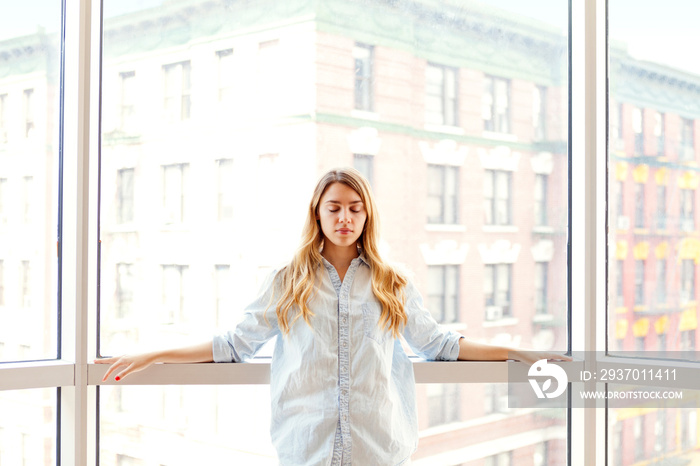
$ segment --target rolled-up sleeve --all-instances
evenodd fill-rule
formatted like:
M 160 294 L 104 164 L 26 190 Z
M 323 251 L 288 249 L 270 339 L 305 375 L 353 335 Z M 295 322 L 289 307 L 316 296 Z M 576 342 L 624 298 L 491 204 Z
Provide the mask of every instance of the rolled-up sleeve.
M 430 313 L 424 306 L 422 297 L 413 284 L 409 282 L 405 288 L 406 298 L 405 310 L 407 315 L 407 322 L 403 331 L 403 337 L 417 356 L 430 360 L 438 360 L 453 361 L 458 359 L 459 351 L 459 340 L 464 337 L 460 334 L 444 327 L 437 323 Z
M 273 272 L 262 287 L 258 297 L 250 304 L 246 308 L 242 319 L 234 329 L 214 336 L 212 346 L 213 358 L 215 362 L 241 362 L 254 357 L 258 350 L 268 341 L 279 334 L 274 303 L 270 300 L 274 285 L 274 277 L 277 272 Z

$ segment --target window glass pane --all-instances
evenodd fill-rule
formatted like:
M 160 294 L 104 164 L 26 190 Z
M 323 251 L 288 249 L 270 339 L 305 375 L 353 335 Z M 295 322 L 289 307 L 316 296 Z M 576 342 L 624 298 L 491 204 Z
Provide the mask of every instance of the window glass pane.
M 20 4 L 3 3 L 0 7 L 0 343 L 0 362 L 18 360 L 50 359 L 57 357 L 57 294 L 58 272 L 57 251 L 59 156 L 59 114 L 61 48 L 61 1 L 29 0 Z
M 679 50 L 687 43 L 699 38 L 696 25 L 688 18 L 700 13 L 700 6 L 674 0 L 664 5 L 664 15 L 659 15 L 657 9 L 626 0 L 609 0 L 609 106 L 610 143 L 608 159 L 608 212 L 609 276 L 618 283 L 609 287 L 609 306 L 615 312 L 608 312 L 608 351 L 641 350 L 654 351 L 660 348 L 669 351 L 692 349 L 697 336 L 698 306 L 697 267 L 700 262 L 697 215 L 696 211 L 699 185 L 697 133 L 700 126 L 700 59 L 695 55 L 682 58 L 668 51 Z
M 57 464 L 56 459 L 56 443 L 57 421 L 56 412 L 57 400 L 56 396 L 57 390 L 53 388 L 40 389 L 10 390 L 0 392 L 0 465 L 24 465 L 31 466 L 35 465 L 48 466 Z
M 508 407 L 508 388 L 506 384 L 419 384 L 417 388 L 418 406 L 418 421 L 420 438 L 417 451 L 412 457 L 412 465 L 424 466 L 445 465 L 460 465 L 481 466 L 486 464 L 499 465 L 520 464 L 544 466 L 566 464 L 567 458 L 566 425 L 566 409 L 521 409 Z M 466 400 L 483 400 L 482 404 Z
M 100 317 L 100 352 L 105 355 L 197 342 L 234 325 L 269 271 L 287 261 L 298 244 L 311 191 L 317 178 L 330 167 L 364 165 L 354 154 L 372 156 L 371 174 L 381 220 L 383 258 L 406 264 L 430 311 L 439 311 L 453 328 L 481 341 L 531 348 L 567 350 L 568 126 L 567 2 L 554 1 L 514 11 L 498 10 L 498 2 L 473 2 L 446 15 L 442 1 L 412 10 L 414 3 L 398 3 L 389 11 L 382 2 L 288 2 L 271 9 L 268 3 L 188 0 L 150 8 L 131 8 L 135 3 L 105 0 L 102 78 Z M 357 112 L 358 76 L 366 76 L 364 46 L 371 47 L 372 112 Z M 121 170 L 130 170 L 133 198 L 132 221 L 119 223 L 120 188 L 116 181 Z M 493 77 L 490 102 L 494 131 L 486 131 L 479 106 L 487 76 Z M 132 102 L 136 131 L 120 131 L 125 99 Z M 223 79 L 232 79 L 230 105 L 221 105 L 220 94 Z M 535 177 L 547 176 L 547 196 L 536 194 Z M 538 224 L 533 207 L 536 198 L 546 225 Z M 232 50 L 233 79 L 229 74 L 225 50 Z M 534 280 L 536 264 L 546 264 L 547 271 Z M 534 116 L 535 94 L 546 111 Z M 535 138 L 535 125 L 545 124 L 547 132 Z M 429 268 L 440 268 L 439 282 Z M 233 290 L 222 295 L 222 281 Z M 222 160 L 233 160 L 221 173 Z
M 632 393 L 657 392 L 666 399 L 648 400 L 635 402 L 630 399 L 610 399 L 608 403 L 609 407 L 608 426 L 609 464 L 616 466 L 623 466 L 647 462 L 651 464 L 692 464 L 700 460 L 698 433 L 698 418 L 700 402 L 700 392 L 696 390 L 675 390 L 670 387 L 619 386 L 611 385 L 612 389 Z M 683 398 L 671 398 L 679 393 Z
M 278 465 L 278 460 L 269 436 L 270 410 L 269 386 L 222 385 L 213 386 L 100 386 L 99 447 L 99 464 L 171 465 L 218 464 L 263 465 Z

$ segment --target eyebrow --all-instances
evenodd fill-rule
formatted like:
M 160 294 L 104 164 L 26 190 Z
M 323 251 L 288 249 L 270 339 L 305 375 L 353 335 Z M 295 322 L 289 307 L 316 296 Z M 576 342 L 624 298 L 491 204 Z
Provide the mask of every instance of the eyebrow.
M 328 200 L 324 202 L 324 204 L 328 204 L 328 203 L 341 205 L 342 204 L 340 201 L 334 200 Z M 361 200 L 355 200 L 357 201 L 352 201 L 348 204 L 352 205 L 357 204 L 362 204 L 362 202 Z

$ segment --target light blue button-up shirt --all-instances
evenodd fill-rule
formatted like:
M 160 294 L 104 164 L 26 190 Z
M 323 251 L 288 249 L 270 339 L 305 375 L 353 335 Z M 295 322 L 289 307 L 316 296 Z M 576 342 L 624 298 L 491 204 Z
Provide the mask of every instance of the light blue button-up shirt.
M 353 260 L 342 282 L 334 267 L 324 259 L 325 269 L 317 292 L 309 304 L 314 314 L 309 327 L 302 319 L 297 320 L 287 335 L 283 335 L 277 324 L 274 304 L 269 306 L 273 285 L 270 278 L 257 299 L 247 307 L 243 320 L 231 331 L 213 338 L 213 354 L 215 362 L 241 362 L 252 357 L 269 339 L 276 338 L 271 367 L 270 383 L 272 410 L 271 433 L 281 465 L 395 465 L 407 463 L 417 446 L 418 436 L 413 366 L 398 340 L 378 325 L 381 305 L 372 292 L 370 268 L 361 256 Z M 416 355 L 429 360 L 457 360 L 460 334 L 439 326 L 426 309 L 416 288 L 410 282 L 406 289 L 406 313 L 409 320 L 401 333 Z

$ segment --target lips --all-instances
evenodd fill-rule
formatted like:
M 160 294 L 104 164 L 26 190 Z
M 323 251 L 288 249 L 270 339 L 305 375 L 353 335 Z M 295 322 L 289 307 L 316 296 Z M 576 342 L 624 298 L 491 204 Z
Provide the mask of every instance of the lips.
M 342 234 L 349 234 L 353 232 L 351 229 L 343 228 L 341 229 L 336 230 L 337 233 Z

